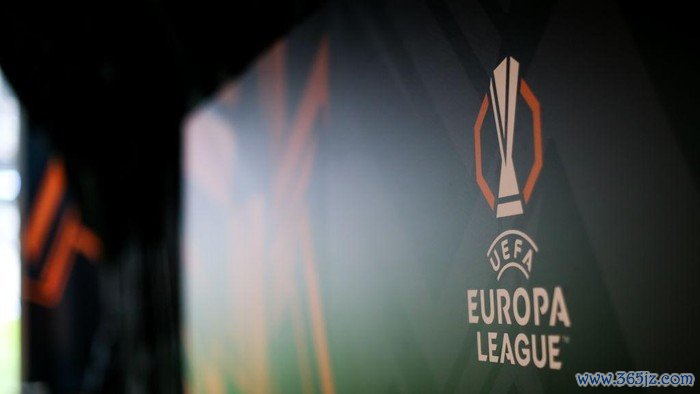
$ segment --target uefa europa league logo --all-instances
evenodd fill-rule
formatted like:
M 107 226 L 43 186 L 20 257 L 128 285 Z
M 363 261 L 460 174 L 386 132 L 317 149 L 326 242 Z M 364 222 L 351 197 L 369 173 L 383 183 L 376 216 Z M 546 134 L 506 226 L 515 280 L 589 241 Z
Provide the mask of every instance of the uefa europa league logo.
M 496 68 L 491 76 L 489 92 L 484 98 L 474 129 L 476 172 L 477 183 L 492 210 L 495 209 L 497 218 L 519 215 L 523 213 L 523 207 L 529 200 L 542 166 L 541 116 L 539 103 L 527 84 L 519 75 L 519 63 L 511 57 L 506 57 Z M 532 113 L 533 147 L 534 161 L 524 187 L 521 192 L 516 174 L 516 170 L 513 158 L 513 153 L 515 130 L 515 119 L 518 95 L 522 97 Z M 497 198 L 491 189 L 483 176 L 481 148 L 481 133 L 484 119 L 490 103 L 495 122 L 500 158 L 500 168 Z

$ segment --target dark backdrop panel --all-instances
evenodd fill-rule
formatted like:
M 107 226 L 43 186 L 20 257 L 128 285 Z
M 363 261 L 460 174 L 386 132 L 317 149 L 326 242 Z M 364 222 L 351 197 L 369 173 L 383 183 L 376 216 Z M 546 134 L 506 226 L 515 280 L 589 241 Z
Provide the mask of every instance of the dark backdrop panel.
M 217 96 L 191 114 L 184 126 L 183 300 L 187 382 L 194 391 L 453 392 L 493 390 L 560 391 L 575 387 L 575 372 L 643 369 L 655 372 L 696 372 L 698 306 L 694 292 L 698 277 L 694 240 L 699 234 L 694 146 L 678 130 L 677 119 L 665 109 L 671 103 L 659 92 L 643 51 L 639 51 L 637 28 L 626 8 L 610 2 L 520 2 L 498 3 L 433 1 L 425 2 L 333 3 L 312 17 L 258 60 L 243 77 L 223 87 Z M 504 178 L 490 85 L 496 69 L 507 56 L 517 61 L 512 162 L 519 189 L 513 196 L 498 195 Z M 484 289 L 486 312 L 492 290 L 495 304 L 509 302 L 501 322 L 485 323 L 478 295 Z M 498 203 L 521 202 L 524 213 L 497 218 Z M 544 339 L 548 356 L 540 366 L 531 358 Z M 520 334 L 536 345 L 525 362 Z M 499 269 L 492 268 L 492 242 L 504 261 Z M 525 302 L 530 304 L 528 319 L 516 323 L 514 308 L 523 314 Z M 535 319 L 535 308 L 544 296 L 549 303 Z M 537 246 L 528 265 L 524 255 L 531 242 Z M 489 352 L 488 334 L 493 332 L 495 351 Z M 500 270 L 509 261 L 523 268 Z M 477 174 L 494 194 L 491 201 Z

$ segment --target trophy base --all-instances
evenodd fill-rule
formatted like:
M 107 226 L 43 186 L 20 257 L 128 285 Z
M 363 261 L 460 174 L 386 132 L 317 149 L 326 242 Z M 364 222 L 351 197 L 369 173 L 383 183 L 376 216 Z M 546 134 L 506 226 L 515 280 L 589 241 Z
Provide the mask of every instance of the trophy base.
M 516 201 L 511 201 L 497 204 L 496 213 L 497 218 L 512 216 L 522 214 L 523 210 L 522 202 L 519 200 L 514 200 Z

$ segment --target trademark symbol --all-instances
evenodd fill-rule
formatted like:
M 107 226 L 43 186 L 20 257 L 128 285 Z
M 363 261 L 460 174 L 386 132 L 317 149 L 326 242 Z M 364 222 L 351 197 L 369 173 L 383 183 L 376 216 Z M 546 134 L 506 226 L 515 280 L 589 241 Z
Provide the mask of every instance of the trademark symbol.
M 568 336 L 562 336 L 562 342 L 566 344 L 568 344 L 570 341 L 570 337 Z

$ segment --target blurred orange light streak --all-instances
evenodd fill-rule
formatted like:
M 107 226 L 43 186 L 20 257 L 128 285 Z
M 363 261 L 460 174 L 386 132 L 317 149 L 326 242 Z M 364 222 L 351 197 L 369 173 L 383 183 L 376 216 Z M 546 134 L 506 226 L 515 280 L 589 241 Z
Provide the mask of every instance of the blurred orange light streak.
M 31 212 L 28 220 L 28 224 L 25 230 L 23 240 L 23 252 L 28 261 L 35 262 L 41 252 L 46 237 L 51 227 L 51 223 L 57 210 L 65 191 L 65 179 L 63 163 L 60 159 L 53 158 L 48 161 L 46 170 L 41 181 L 41 186 L 37 194 L 36 201 L 34 208 Z
M 38 304 L 48 307 L 56 306 L 61 300 L 75 259 L 75 253 L 79 252 L 92 261 L 98 260 L 102 252 L 102 244 L 99 238 L 81 224 L 80 216 L 74 207 L 70 207 L 59 219 L 59 226 L 46 258 L 45 264 L 38 280 L 24 276 L 23 297 Z M 57 210 L 65 194 L 66 183 L 65 170 L 60 159 L 53 158 L 49 160 L 37 194 L 37 201 L 30 213 L 27 227 L 23 239 L 23 250 L 25 259 L 30 265 L 37 262 L 44 247 Z

